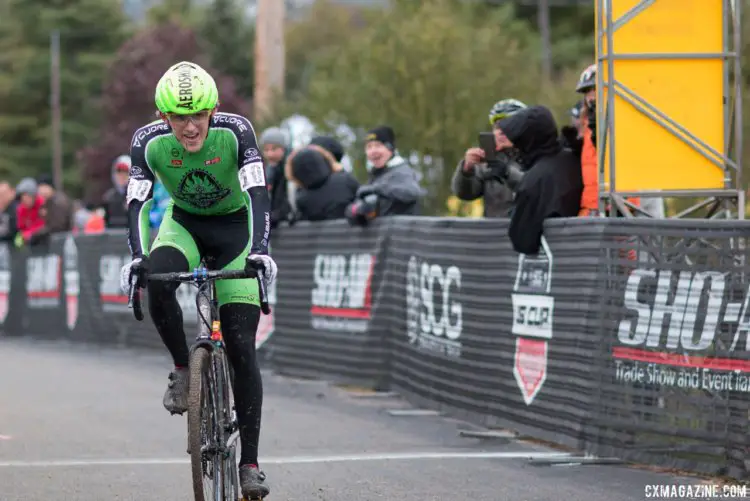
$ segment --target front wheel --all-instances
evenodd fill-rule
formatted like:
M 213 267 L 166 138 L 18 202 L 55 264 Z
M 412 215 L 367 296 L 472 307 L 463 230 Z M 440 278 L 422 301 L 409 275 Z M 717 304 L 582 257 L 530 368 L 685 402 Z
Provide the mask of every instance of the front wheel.
M 220 453 L 220 439 L 222 435 L 218 413 L 217 389 L 211 366 L 211 354 L 205 347 L 198 347 L 191 355 L 189 366 L 190 374 L 188 401 L 188 441 L 191 459 L 192 475 L 194 496 L 196 501 L 215 501 L 221 498 L 223 487 L 223 459 Z

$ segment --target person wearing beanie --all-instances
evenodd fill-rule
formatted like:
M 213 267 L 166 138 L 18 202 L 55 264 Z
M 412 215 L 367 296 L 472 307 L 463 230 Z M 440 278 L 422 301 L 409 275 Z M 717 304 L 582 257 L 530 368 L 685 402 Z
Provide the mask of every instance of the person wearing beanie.
M 22 179 L 16 187 L 16 191 L 19 201 L 16 215 L 18 231 L 21 238 L 16 244 L 30 243 L 35 234 L 43 228 L 45 223 L 42 214 L 42 208 L 44 204 L 44 199 L 38 193 L 38 186 L 36 181 L 32 178 L 27 177 Z
M 259 139 L 259 144 L 263 150 L 263 155 L 266 165 L 266 179 L 271 200 L 271 228 L 275 228 L 280 222 L 289 220 L 292 210 L 289 199 L 288 184 L 284 171 L 285 166 L 290 147 L 290 141 L 285 131 L 278 127 L 270 127 L 262 132 Z
M 333 153 L 321 146 L 312 143 L 294 152 L 290 155 L 285 167 L 286 177 L 295 184 L 297 192 L 297 218 L 301 220 L 318 221 L 344 218 L 347 206 L 354 200 L 359 184 L 353 176 L 344 170 Z
M 363 221 L 364 214 L 368 220 L 373 216 L 414 215 L 418 214 L 418 203 L 425 193 L 419 184 L 417 174 L 397 151 L 395 133 L 392 128 L 386 125 L 380 125 L 370 130 L 365 137 L 366 142 L 365 151 L 370 169 L 368 183 L 359 188 L 355 200 L 347 210 L 347 216 L 351 222 Z
M 52 233 L 67 232 L 72 230 L 73 226 L 73 205 L 70 199 L 61 191 L 54 188 L 52 180 L 50 176 L 43 176 L 38 181 L 38 194 L 44 200 L 44 204 L 42 208 L 42 213 L 45 223 L 45 227 L 36 234 L 36 238 L 41 238 Z
M 126 194 L 129 177 L 129 171 L 132 163 L 130 155 L 121 155 L 114 160 L 111 170 L 111 177 L 113 185 L 110 189 L 106 191 L 103 197 L 104 205 L 104 220 L 107 228 L 125 228 L 128 224 Z
M 340 163 L 345 155 L 345 151 L 343 145 L 334 136 L 324 136 L 316 136 L 311 139 L 309 144 L 320 146 L 332 154 L 336 162 Z

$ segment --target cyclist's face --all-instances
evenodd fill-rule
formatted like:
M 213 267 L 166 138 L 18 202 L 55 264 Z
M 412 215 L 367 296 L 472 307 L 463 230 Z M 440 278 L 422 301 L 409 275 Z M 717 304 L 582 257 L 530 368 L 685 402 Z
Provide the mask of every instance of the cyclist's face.
M 204 110 L 190 115 L 167 114 L 165 118 L 170 125 L 176 138 L 188 152 L 193 153 L 200 151 L 206 139 L 210 120 L 215 113 L 215 110 Z

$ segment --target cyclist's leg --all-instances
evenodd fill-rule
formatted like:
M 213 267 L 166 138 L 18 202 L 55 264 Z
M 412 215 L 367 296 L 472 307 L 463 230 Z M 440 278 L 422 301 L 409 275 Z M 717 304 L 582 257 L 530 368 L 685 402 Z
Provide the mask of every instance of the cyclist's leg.
M 227 354 L 234 372 L 233 388 L 241 441 L 240 478 L 244 496 L 255 497 L 268 495 L 269 490 L 264 483 L 265 475 L 258 469 L 258 446 L 260 431 L 263 390 L 261 376 L 255 350 L 255 337 L 260 317 L 260 309 L 258 285 L 255 279 L 216 281 L 216 290 L 223 335 L 227 348 Z M 250 250 L 250 221 L 231 225 L 236 227 L 230 234 L 225 227 L 220 238 L 221 247 L 217 247 L 216 268 L 228 270 L 244 269 L 246 257 Z M 225 236 L 231 236 L 231 242 Z
M 187 409 L 187 389 L 189 352 L 183 326 L 182 312 L 176 297 L 176 289 L 180 284 L 157 281 L 153 281 L 148 283 L 148 301 L 150 314 L 164 344 L 171 354 L 175 368 L 170 374 L 170 382 L 163 400 L 165 408 L 174 413 L 184 413 Z M 197 266 L 200 261 L 200 254 L 194 239 L 190 233 L 173 218 L 173 209 L 171 204 L 165 212 L 157 237 L 152 246 L 149 257 L 149 273 L 165 273 L 187 271 Z

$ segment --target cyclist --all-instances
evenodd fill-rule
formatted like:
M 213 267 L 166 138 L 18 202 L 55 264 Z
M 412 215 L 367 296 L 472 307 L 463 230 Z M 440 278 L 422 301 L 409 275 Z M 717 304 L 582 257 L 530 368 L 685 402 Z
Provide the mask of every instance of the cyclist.
M 143 284 L 146 272 L 159 273 L 188 271 L 198 266 L 202 257 L 213 258 L 216 269 L 260 269 L 268 284 L 274 281 L 278 267 L 267 253 L 270 231 L 270 207 L 263 164 L 253 127 L 245 117 L 218 111 L 218 91 L 214 80 L 202 67 L 190 62 L 181 62 L 168 69 L 158 82 L 154 100 L 161 119 L 139 128 L 132 137 L 130 178 L 127 190 L 128 240 L 133 260 L 121 270 L 121 287 L 128 291 L 130 283 Z M 233 389 L 241 443 L 239 474 L 243 496 L 252 499 L 265 497 L 270 490 L 258 465 L 258 448 L 263 390 L 255 349 L 255 336 L 260 316 L 259 294 L 257 280 L 218 280 L 216 287 L 220 318 L 228 356 L 234 372 Z M 182 312 L 176 298 L 177 283 L 148 282 L 148 307 L 155 326 L 175 362 L 162 405 L 173 414 L 183 414 L 187 409 L 189 351 L 183 326 Z M 157 177 L 163 184 L 172 199 L 165 211 L 158 234 L 149 251 L 149 210 Z

